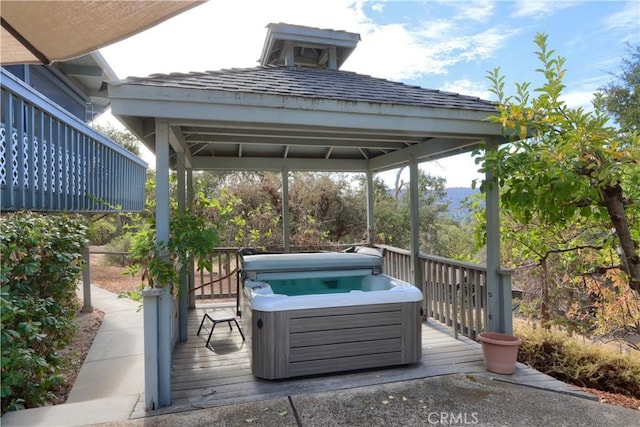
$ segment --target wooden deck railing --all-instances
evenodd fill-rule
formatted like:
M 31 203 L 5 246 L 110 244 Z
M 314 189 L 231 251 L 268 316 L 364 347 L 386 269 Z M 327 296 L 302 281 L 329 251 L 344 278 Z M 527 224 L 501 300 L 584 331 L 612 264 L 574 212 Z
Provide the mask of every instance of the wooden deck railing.
M 424 291 L 427 310 L 426 315 L 453 328 L 455 338 L 459 332 L 475 341 L 477 335 L 485 329 L 486 295 L 487 291 L 486 282 L 486 267 L 430 255 L 421 254 L 420 258 L 424 266 Z
M 478 334 L 484 330 L 486 326 L 487 291 L 486 280 L 486 266 L 459 261 L 428 254 L 420 253 L 419 257 L 423 283 L 417 285 L 424 294 L 423 308 L 424 314 L 452 328 L 456 338 L 459 333 L 475 340 Z M 383 271 L 389 275 L 411 283 L 414 281 L 411 272 L 411 253 L 407 250 L 384 245 L 375 245 L 385 251 L 383 266 Z M 510 289 L 511 272 L 507 270 L 499 270 L 500 289 Z
M 216 248 L 211 257 L 213 271 L 196 271 L 194 285 L 192 291 L 196 300 L 230 299 L 237 297 L 237 286 L 239 262 L 238 248 L 224 247 Z

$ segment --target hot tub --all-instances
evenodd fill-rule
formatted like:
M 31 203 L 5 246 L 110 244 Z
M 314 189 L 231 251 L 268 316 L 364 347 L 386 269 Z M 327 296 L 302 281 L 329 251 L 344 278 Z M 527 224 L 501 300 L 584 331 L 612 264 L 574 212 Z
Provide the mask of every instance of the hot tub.
M 253 374 L 259 378 L 273 379 L 377 367 L 415 363 L 422 357 L 420 305 L 423 297 L 421 291 L 410 284 L 381 274 L 382 259 L 379 253 L 367 251 L 358 253 L 319 253 L 243 255 L 242 260 L 243 290 L 241 300 L 244 327 L 247 331 L 248 347 Z

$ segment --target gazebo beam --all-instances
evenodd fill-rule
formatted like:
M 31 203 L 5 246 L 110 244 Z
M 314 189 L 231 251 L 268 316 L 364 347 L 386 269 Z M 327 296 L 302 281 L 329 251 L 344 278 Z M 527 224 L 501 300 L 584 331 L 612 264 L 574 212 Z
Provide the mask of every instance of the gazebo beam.
M 393 151 L 387 154 L 376 157 L 370 161 L 370 167 L 375 170 L 386 170 L 398 167 L 411 161 L 411 157 L 415 157 L 419 161 L 432 160 L 469 151 L 478 145 L 478 141 L 482 138 L 474 137 L 468 137 L 464 138 L 441 138 L 427 139 L 420 144 L 416 144 L 401 150 Z
M 192 162 L 191 153 L 188 147 L 183 134 L 181 128 L 176 126 L 171 126 L 170 143 L 172 147 L 176 153 L 182 153 L 184 156 L 184 162 L 185 167 L 191 167 Z
M 336 159 L 302 159 L 280 158 L 255 158 L 244 157 L 240 158 L 222 157 L 203 157 L 195 156 L 193 159 L 193 168 L 197 170 L 227 170 L 231 171 L 242 170 L 271 171 L 281 171 L 285 166 L 288 170 L 295 171 L 341 172 L 367 172 L 368 168 L 368 160 Z

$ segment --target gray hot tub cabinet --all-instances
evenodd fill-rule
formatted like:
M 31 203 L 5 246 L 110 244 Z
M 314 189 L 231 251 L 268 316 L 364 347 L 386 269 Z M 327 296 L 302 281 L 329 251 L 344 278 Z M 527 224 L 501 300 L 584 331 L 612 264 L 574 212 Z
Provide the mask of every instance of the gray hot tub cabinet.
M 360 369 L 415 363 L 421 359 L 422 352 L 420 302 L 403 302 L 311 308 L 276 311 L 261 311 L 252 309 L 249 297 L 242 292 L 242 313 L 252 371 L 255 376 L 266 379 L 275 379 Z M 249 271 L 243 271 L 245 277 L 260 278 L 260 272 L 251 269 L 245 258 L 244 267 L 249 267 Z M 297 269 L 312 268 L 294 257 L 293 268 Z M 260 265 L 264 272 L 270 270 L 262 258 Z M 341 269 L 347 268 L 343 259 L 337 262 Z M 326 262 L 320 262 L 324 269 L 331 268 Z M 372 261 L 364 260 L 365 264 Z

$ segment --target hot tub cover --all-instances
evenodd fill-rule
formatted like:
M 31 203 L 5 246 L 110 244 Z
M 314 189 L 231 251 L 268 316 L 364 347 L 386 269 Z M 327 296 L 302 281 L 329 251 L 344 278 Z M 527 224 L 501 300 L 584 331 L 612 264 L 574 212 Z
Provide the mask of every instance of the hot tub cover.
M 382 257 L 373 253 L 348 253 L 325 252 L 321 253 L 297 253 L 275 254 L 265 254 L 249 255 L 242 257 L 243 271 L 248 272 L 263 272 L 302 271 L 322 271 L 331 270 L 364 269 L 380 270 L 382 265 Z

